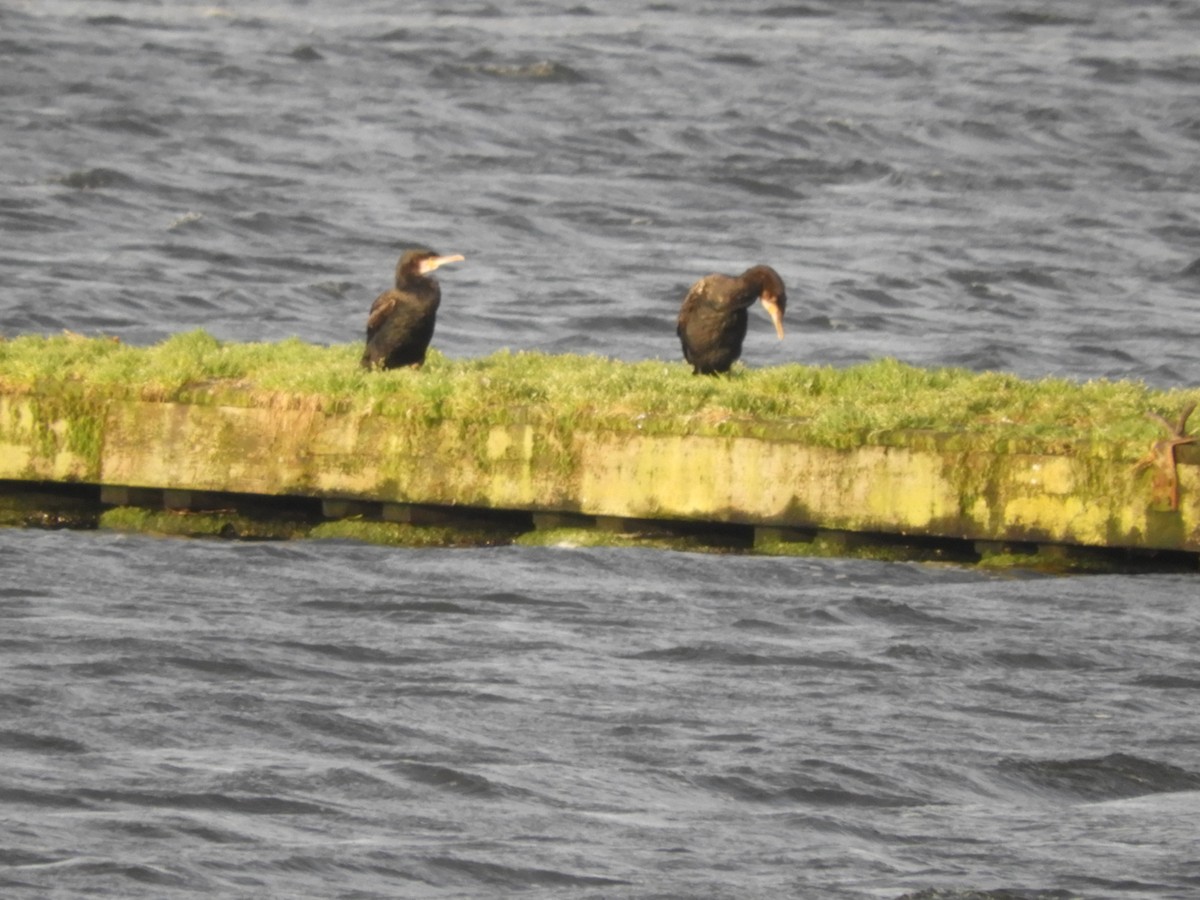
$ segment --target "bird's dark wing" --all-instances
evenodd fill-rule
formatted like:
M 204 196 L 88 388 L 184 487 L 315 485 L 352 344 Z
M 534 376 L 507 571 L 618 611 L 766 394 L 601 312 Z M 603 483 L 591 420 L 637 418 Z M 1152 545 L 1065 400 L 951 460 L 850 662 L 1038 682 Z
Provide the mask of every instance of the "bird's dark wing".
M 689 290 L 681 306 L 677 322 L 677 335 L 683 338 L 688 322 L 692 319 L 704 308 L 711 304 L 709 293 L 713 283 L 714 275 L 709 275 L 697 281 Z
M 393 289 L 384 292 L 377 297 L 371 306 L 367 322 L 367 332 L 368 338 L 374 334 L 395 308 L 398 301 L 402 295 L 397 291 Z

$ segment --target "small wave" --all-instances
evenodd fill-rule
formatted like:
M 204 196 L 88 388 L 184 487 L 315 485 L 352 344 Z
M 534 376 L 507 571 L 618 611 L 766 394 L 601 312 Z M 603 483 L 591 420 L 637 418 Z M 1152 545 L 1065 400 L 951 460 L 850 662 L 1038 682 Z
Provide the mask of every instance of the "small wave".
M 85 860 L 70 865 L 71 870 L 78 875 L 85 875 L 91 878 L 102 878 L 108 876 L 115 876 L 142 884 L 164 887 L 184 887 L 188 885 L 188 880 L 163 868 L 142 864 L 133 864 L 110 860 Z
M 309 285 L 310 290 L 329 298 L 336 299 L 343 299 L 361 291 L 361 286 L 355 282 L 343 281 L 321 281 Z
M 820 314 L 803 317 L 798 324 L 801 330 L 806 332 L 811 331 L 831 331 L 840 330 L 843 326 L 839 323 L 835 323 L 833 319 L 826 315 Z
M 501 786 L 482 776 L 447 767 L 430 764 L 405 762 L 391 764 L 385 767 L 417 783 L 434 787 L 454 793 L 477 797 L 502 797 L 506 792 Z
M 0 40 L 0 56 L 6 57 L 17 56 L 35 56 L 44 51 L 40 47 L 33 44 L 5 38 Z
M 798 788 L 785 789 L 782 796 L 791 802 L 798 802 L 810 805 L 869 808 L 901 808 L 927 805 L 928 801 L 922 798 L 898 795 L 865 794 L 834 787 Z
M 304 601 L 303 606 L 309 609 L 346 615 L 365 615 L 373 617 L 385 617 L 435 614 L 462 615 L 478 614 L 477 610 L 448 601 L 435 600 L 385 601 L 370 599 L 361 601 L 345 600 L 320 599 Z
M 848 605 L 850 610 L 864 617 L 901 625 L 934 625 L 955 630 L 973 630 L 972 627 L 948 618 L 933 615 L 923 612 L 904 603 L 881 597 L 854 596 Z
M 946 276 L 953 281 L 965 286 L 975 289 L 1011 281 L 1021 284 L 1038 287 L 1061 288 L 1061 283 L 1052 275 L 1044 271 L 1027 267 L 989 270 L 975 269 L 951 269 L 946 272 Z
M 402 42 L 410 40 L 412 36 L 412 32 L 407 28 L 402 27 L 393 29 L 371 38 L 371 40 L 379 42 Z
M 914 305 L 910 302 L 900 299 L 881 289 L 875 288 L 849 288 L 849 293 L 856 297 L 887 309 L 907 308 Z
M 363 663 L 393 665 L 403 665 L 418 661 L 410 656 L 398 655 L 392 652 L 355 644 L 308 643 L 291 641 L 284 641 L 277 645 L 281 647 L 355 663 Z
M 1178 274 L 1179 278 L 1196 279 L 1200 279 L 1200 256 L 1181 270 Z
M 1090 801 L 1130 798 L 1152 794 L 1200 790 L 1200 773 L 1191 772 L 1171 765 L 1116 752 L 1105 757 L 1062 760 L 1004 760 L 998 765 L 1001 771 L 1028 783 L 1038 789 Z
M 97 190 L 107 188 L 132 186 L 135 182 L 131 177 L 119 171 L 112 169 L 100 167 L 72 172 L 50 180 L 58 184 L 78 190 Z
M 413 601 L 391 604 L 389 611 L 397 613 L 414 613 L 440 615 L 480 615 L 481 611 L 470 607 L 448 601 L 435 600 L 427 601 Z
M 52 735 L 39 734 L 27 732 L 6 730 L 0 732 L 0 748 L 10 750 L 56 754 L 75 754 L 88 752 L 88 747 L 76 741 Z
M 624 658 L 639 660 L 712 664 L 735 666 L 785 666 L 850 671 L 891 671 L 893 667 L 870 661 L 842 656 L 795 656 L 760 654 L 746 651 L 736 651 L 714 646 L 679 646 L 665 649 L 645 651 L 630 655 Z
M 1168 675 L 1143 675 L 1134 679 L 1133 683 L 1140 686 L 1171 690 L 1200 690 L 1200 678 L 1196 678 Z
M 471 74 L 504 80 L 560 84 L 573 84 L 587 82 L 587 77 L 572 67 L 555 61 L 544 60 L 525 64 L 481 64 L 458 67 L 457 71 L 465 74 Z M 451 67 L 450 72 L 456 71 L 455 67 Z
M 322 61 L 326 58 L 315 48 L 308 44 L 295 47 L 288 55 L 293 59 L 300 62 L 317 62 Z
M 347 742 L 391 745 L 394 737 L 386 730 L 370 723 L 360 721 L 347 716 L 334 713 L 305 712 L 295 716 L 295 721 L 306 729 L 326 737 L 331 737 Z
M 77 796 L 51 791 L 17 788 L 0 788 L 0 803 L 7 805 L 29 806 L 53 808 L 89 808 L 89 805 Z
M 241 660 L 224 658 L 202 658 L 179 656 L 163 658 L 165 663 L 196 672 L 227 678 L 243 679 L 248 678 L 258 679 L 279 677 L 278 675 L 265 669 L 257 667 Z
M 763 60 L 759 58 L 748 54 L 730 53 L 731 54 L 717 54 L 707 57 L 707 61 L 720 65 L 729 65 L 744 68 L 757 68 L 761 67 L 765 64 Z
M 982 890 L 950 888 L 950 889 L 928 888 L 912 893 L 906 893 L 895 900 L 1079 900 L 1079 895 L 1068 890 L 1052 889 L 1003 888 Z
M 809 609 L 805 608 L 787 612 L 786 616 L 791 620 L 801 622 L 810 626 L 842 626 L 847 624 L 846 620 L 827 609 Z
M 729 175 L 727 176 L 718 176 L 713 179 L 714 183 L 734 187 L 751 195 L 765 197 L 775 200 L 803 200 L 805 195 L 789 186 L 777 181 L 768 181 L 742 175 Z
M 0 600 L 5 600 L 11 598 L 15 598 L 23 601 L 28 600 L 53 598 L 56 595 L 52 592 L 35 588 L 17 587 L 0 587 Z
M 245 834 L 222 828 L 217 828 L 206 825 L 195 825 L 187 824 L 178 826 L 176 830 L 183 834 L 190 835 L 209 843 L 221 845 L 230 844 L 245 844 L 251 842 L 252 838 Z
M 1173 61 L 1169 64 L 1160 65 L 1146 70 L 1146 74 L 1154 78 L 1186 84 L 1200 84 L 1200 66 L 1193 57 Z
M 634 315 L 621 316 L 591 316 L 569 317 L 570 325 L 585 332 L 638 335 L 650 331 L 670 331 L 673 327 L 666 316 Z
M 118 15 L 99 15 L 85 19 L 85 24 L 92 27 L 123 27 L 149 29 L 159 27 L 153 23 L 144 21 L 139 21 Z
M 769 7 L 761 11 L 760 15 L 767 18 L 808 18 L 827 17 L 833 15 L 831 11 L 804 5 L 784 5 Z
M 463 875 L 494 888 L 503 888 L 518 890 L 549 886 L 558 887 L 617 886 L 631 884 L 626 881 L 602 876 L 577 874 L 548 869 L 508 866 L 485 861 L 464 859 L 446 856 L 429 858 L 426 862 L 455 874 Z
M 442 8 L 437 15 L 471 18 L 501 18 L 507 14 L 495 4 L 485 3 L 475 7 Z
M 213 792 L 202 793 L 152 792 L 86 789 L 78 792 L 81 797 L 101 802 L 107 805 L 114 804 L 175 809 L 219 811 L 245 815 L 301 815 L 324 814 L 330 810 L 318 804 L 275 796 L 261 795 L 238 796 Z
M 909 643 L 900 643 L 889 647 L 884 653 L 885 658 L 920 663 L 936 664 L 947 671 L 962 667 L 962 659 L 956 655 L 943 650 Z
M 771 634 L 785 634 L 792 633 L 793 629 L 784 624 L 767 620 L 752 618 L 743 618 L 732 622 L 731 627 L 738 630 Z
M 1088 57 L 1074 59 L 1073 63 L 1092 69 L 1091 77 L 1100 82 L 1116 84 L 1130 84 L 1139 80 L 1142 75 L 1142 69 L 1136 61 L 1128 59 L 1115 59 L 1096 57 Z
M 590 609 L 589 605 L 577 601 L 561 600 L 548 600 L 511 592 L 493 592 L 481 594 L 478 598 L 481 602 L 511 605 L 582 610 Z
M 1079 354 L 1099 359 L 1106 359 L 1123 363 L 1133 364 L 1138 362 L 1138 358 L 1131 354 L 1118 348 L 1093 344 L 1079 344 L 1075 349 Z
M 61 861 L 61 857 L 14 848 L 0 848 L 0 866 L 13 867 L 45 866 L 55 864 Z
M 696 780 L 701 787 L 746 802 L 776 804 L 796 804 L 837 807 L 876 808 L 898 808 L 926 805 L 928 801 L 915 797 L 882 793 L 870 794 L 853 791 L 837 786 L 824 784 L 798 785 L 780 788 L 762 786 L 740 776 L 705 776 Z
M 763 738 L 755 734 L 738 732 L 740 733 L 727 733 L 706 735 L 701 739 L 708 742 L 722 743 L 745 744 L 752 744 L 760 742 Z
M 165 138 L 169 136 L 169 131 L 150 117 L 138 111 L 129 111 L 124 113 L 118 112 L 114 114 L 101 116 L 89 122 L 89 124 L 103 131 L 114 132 L 144 138 Z
M 1040 10 L 1006 10 L 998 14 L 999 19 L 1021 27 L 1056 27 L 1086 25 L 1091 23 L 1091 19 L 1068 16 Z
M 230 222 L 237 228 L 260 234 L 278 234 L 292 231 L 310 234 L 320 234 L 327 224 L 316 217 L 304 213 L 294 214 L 277 214 L 258 211 L 252 213 L 232 216 Z
M 1095 667 L 1095 661 L 1077 654 L 1055 655 L 1033 652 L 994 651 L 986 656 L 1000 666 L 1006 668 L 1042 671 L 1085 671 Z
M 21 233 L 50 233 L 63 231 L 77 226 L 77 222 L 70 218 L 29 210 L 9 207 L 0 209 L 0 230 Z

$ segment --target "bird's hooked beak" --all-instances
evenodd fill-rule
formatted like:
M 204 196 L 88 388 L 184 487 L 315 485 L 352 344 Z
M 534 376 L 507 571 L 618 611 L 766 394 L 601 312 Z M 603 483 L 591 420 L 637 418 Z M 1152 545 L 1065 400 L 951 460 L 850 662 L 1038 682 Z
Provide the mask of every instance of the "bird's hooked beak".
M 763 294 L 760 299 L 763 306 L 773 323 L 779 340 L 784 339 L 783 314 L 783 308 L 779 301 L 775 296 L 768 294 Z
M 453 255 L 433 256 L 422 259 L 418 265 L 418 272 L 423 275 L 429 273 L 446 264 L 456 262 L 464 261 L 465 257 L 460 254 L 451 254 Z

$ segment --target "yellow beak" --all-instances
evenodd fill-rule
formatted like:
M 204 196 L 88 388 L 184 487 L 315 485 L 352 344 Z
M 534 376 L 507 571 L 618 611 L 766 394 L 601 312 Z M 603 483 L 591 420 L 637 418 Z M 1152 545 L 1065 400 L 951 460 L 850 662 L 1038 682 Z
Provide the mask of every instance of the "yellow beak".
M 763 296 L 761 299 L 762 304 L 772 321 L 774 325 L 779 340 L 784 339 L 783 314 L 777 302 L 774 297 Z
M 419 270 L 421 274 L 426 274 L 435 270 L 441 266 L 450 263 L 464 261 L 465 257 L 460 254 L 447 255 L 430 257 L 421 261 L 419 265 Z

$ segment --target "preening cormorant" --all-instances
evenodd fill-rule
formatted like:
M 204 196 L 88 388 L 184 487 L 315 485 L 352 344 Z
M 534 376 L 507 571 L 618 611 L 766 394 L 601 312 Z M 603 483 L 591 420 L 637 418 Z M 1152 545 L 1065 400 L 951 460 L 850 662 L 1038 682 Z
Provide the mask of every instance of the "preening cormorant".
M 786 291 L 781 278 L 772 267 L 757 264 L 736 277 L 719 274 L 708 274 L 693 285 L 684 299 L 678 318 L 677 331 L 686 361 L 692 365 L 695 374 L 711 374 L 727 372 L 740 355 L 748 324 L 748 307 L 760 300 L 774 324 L 779 339 L 784 338 L 783 317 L 786 306 Z
M 412 249 L 404 252 L 396 266 L 395 287 L 379 295 L 372 304 L 367 322 L 365 350 L 361 360 L 362 367 L 388 369 L 408 366 L 419 367 L 424 363 L 427 349 L 433 336 L 437 311 L 441 298 L 440 285 L 429 274 L 442 265 L 463 260 L 463 255 L 440 255 L 428 249 Z

